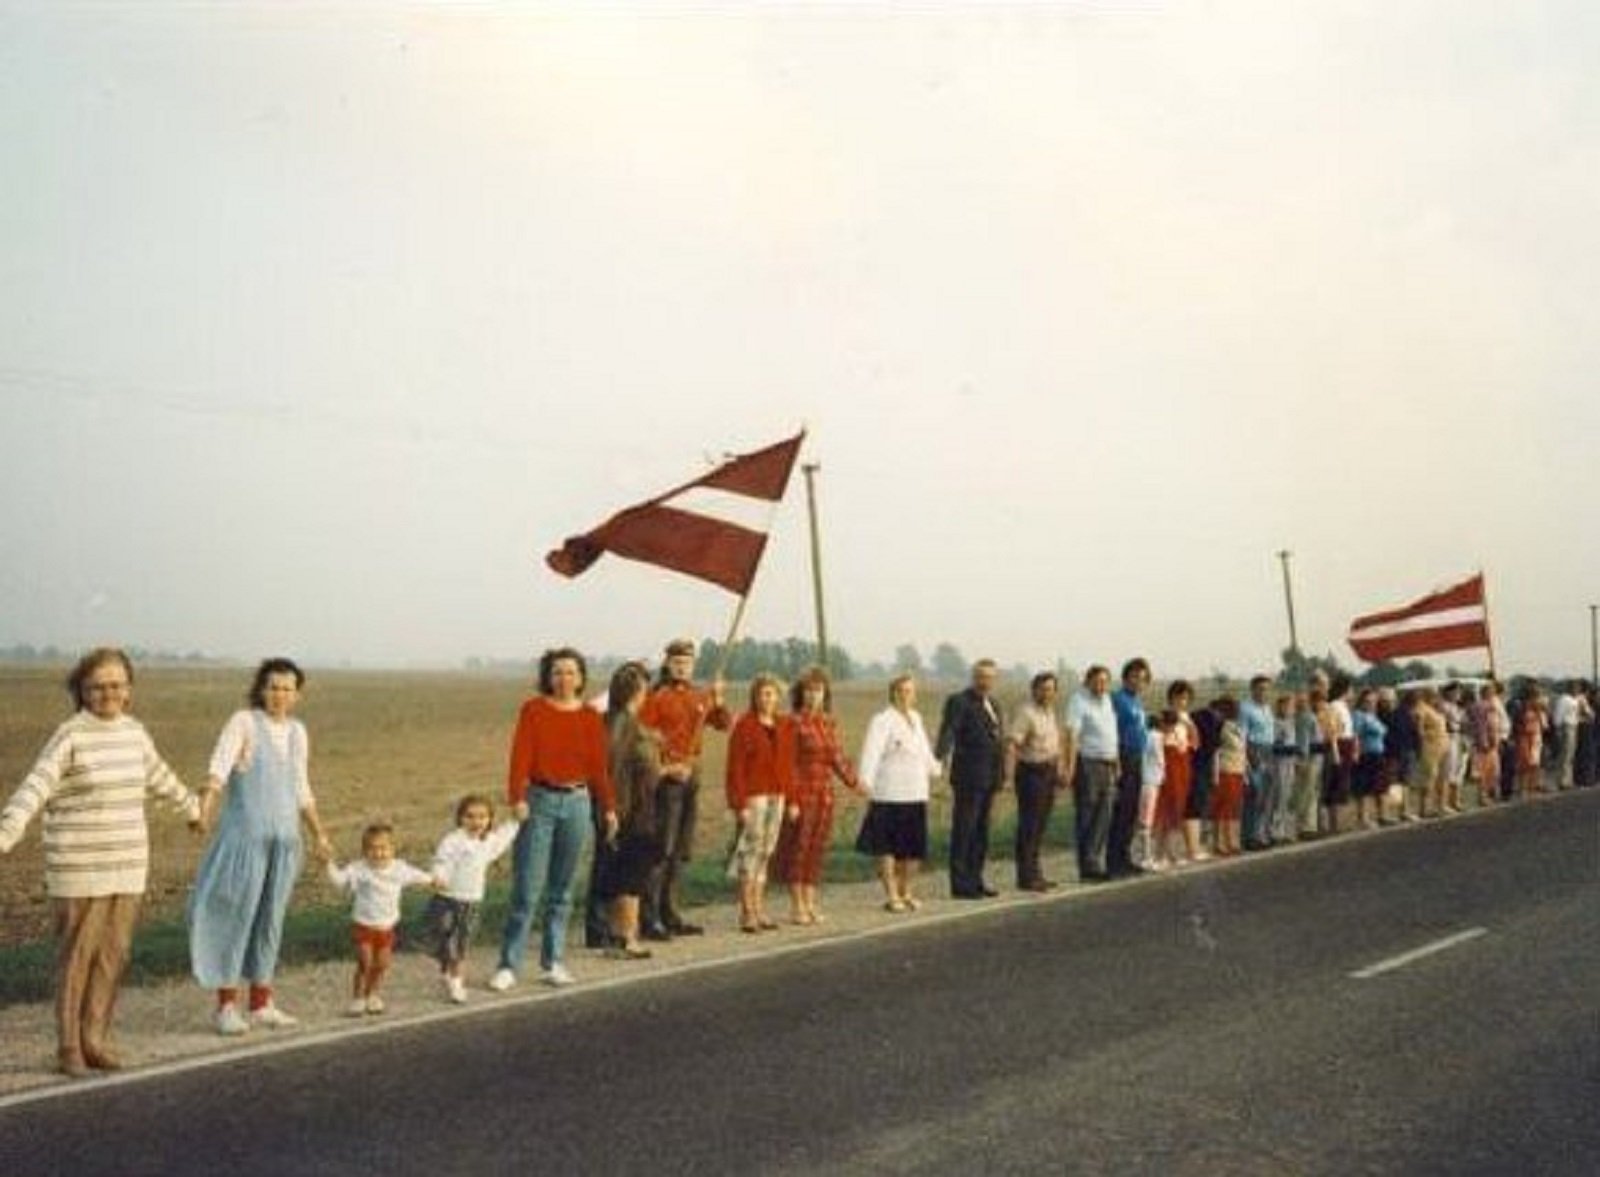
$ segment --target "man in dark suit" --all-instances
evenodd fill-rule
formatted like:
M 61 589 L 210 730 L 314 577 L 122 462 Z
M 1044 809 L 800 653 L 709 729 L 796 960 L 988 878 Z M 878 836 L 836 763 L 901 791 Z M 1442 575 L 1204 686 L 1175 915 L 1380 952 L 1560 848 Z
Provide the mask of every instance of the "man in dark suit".
M 934 752 L 940 760 L 949 759 L 949 773 L 954 799 L 949 856 L 951 894 L 955 898 L 978 899 L 998 894 L 984 882 L 983 871 L 988 845 L 989 821 L 994 795 L 1003 782 L 1004 750 L 1004 723 L 1000 705 L 992 696 L 999 672 L 993 660 L 983 659 L 973 664 L 971 686 L 946 699 Z

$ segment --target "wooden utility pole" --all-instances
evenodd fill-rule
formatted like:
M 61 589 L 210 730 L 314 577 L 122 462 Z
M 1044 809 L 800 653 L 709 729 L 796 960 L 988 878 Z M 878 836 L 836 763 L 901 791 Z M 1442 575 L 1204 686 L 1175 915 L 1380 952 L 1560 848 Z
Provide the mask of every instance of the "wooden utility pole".
M 1597 613 L 1600 613 L 1600 605 L 1589 604 L 1591 627 L 1591 683 L 1600 683 L 1600 630 L 1597 630 Z
M 1282 566 L 1282 576 L 1286 605 L 1291 652 L 1298 654 L 1300 649 L 1298 639 L 1289 563 L 1292 553 L 1288 550 L 1279 550 L 1276 554 Z
M 801 464 L 806 484 L 810 538 L 815 617 L 819 664 L 826 669 L 829 664 L 827 631 L 825 617 L 820 548 L 820 533 L 814 477 L 821 467 L 817 462 Z

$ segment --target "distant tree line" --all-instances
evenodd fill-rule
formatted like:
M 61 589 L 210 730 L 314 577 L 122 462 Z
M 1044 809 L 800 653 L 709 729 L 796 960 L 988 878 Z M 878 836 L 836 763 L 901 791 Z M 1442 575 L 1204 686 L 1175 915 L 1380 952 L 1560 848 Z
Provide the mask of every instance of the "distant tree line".
M 0 662 L 27 664 L 49 664 L 70 665 L 84 653 L 83 649 L 64 649 L 52 644 L 37 647 L 27 642 L 0 648 Z M 198 651 L 182 652 L 133 646 L 124 648 L 134 663 L 152 665 L 187 665 L 218 666 L 235 665 L 237 660 L 212 656 Z

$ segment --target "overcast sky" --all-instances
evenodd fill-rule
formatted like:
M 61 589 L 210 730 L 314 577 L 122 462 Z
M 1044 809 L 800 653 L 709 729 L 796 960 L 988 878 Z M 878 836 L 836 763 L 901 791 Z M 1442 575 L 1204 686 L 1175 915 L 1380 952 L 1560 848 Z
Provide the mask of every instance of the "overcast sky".
M 718 589 L 610 558 L 571 583 L 546 571 L 541 553 L 615 510 L 806 425 L 819 474 L 830 635 L 861 658 L 948 638 L 970 656 L 1079 666 L 1146 653 L 1161 674 L 1274 667 L 1287 635 L 1276 549 L 1291 548 L 1303 647 L 1348 661 L 1347 622 L 1483 568 L 1503 668 L 1587 669 L 1590 602 L 1600 600 L 1594 451 L 1600 432 L 1600 10 L 1592 2 L 1106 3 L 594 6 L 0 5 L 0 644 L 121 642 L 250 658 L 282 651 L 325 663 L 446 664 L 571 642 L 594 652 L 655 654 L 667 635 L 722 633 L 734 601 Z M 797 477 L 756 585 L 746 630 L 764 638 L 812 632 L 803 492 Z

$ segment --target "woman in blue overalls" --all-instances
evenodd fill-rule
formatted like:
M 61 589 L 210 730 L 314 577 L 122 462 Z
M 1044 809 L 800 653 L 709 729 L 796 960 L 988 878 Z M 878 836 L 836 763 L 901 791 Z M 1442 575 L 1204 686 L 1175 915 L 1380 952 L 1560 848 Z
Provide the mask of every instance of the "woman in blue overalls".
M 226 724 L 211 759 L 207 784 L 202 791 L 202 822 L 208 826 L 222 794 L 216 833 L 202 861 L 188 907 L 192 972 L 199 984 L 217 992 L 216 1026 L 222 1035 L 244 1034 L 252 1024 L 276 1029 L 294 1025 L 296 1020 L 275 1005 L 271 989 L 288 902 L 303 861 L 300 822 L 311 832 L 319 858 L 331 857 L 332 849 L 319 819 L 308 779 L 308 741 L 304 725 L 291 717 L 305 677 L 289 659 L 273 658 L 259 665 L 249 695 L 250 708 L 236 712 Z M 249 983 L 248 1021 L 237 1006 L 240 980 Z

